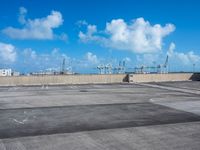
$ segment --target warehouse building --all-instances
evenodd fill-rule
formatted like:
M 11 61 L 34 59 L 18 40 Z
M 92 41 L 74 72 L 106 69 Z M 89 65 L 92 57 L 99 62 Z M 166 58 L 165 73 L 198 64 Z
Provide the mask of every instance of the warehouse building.
M 12 70 L 10 69 L 0 69 L 0 76 L 11 76 L 12 74 Z

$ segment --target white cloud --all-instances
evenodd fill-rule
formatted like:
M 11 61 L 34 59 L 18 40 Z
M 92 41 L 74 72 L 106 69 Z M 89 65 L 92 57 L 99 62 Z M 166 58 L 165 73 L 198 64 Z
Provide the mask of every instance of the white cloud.
M 88 22 L 85 20 L 80 20 L 76 22 L 76 25 L 79 27 L 86 25 L 88 25 Z
M 97 33 L 97 29 L 96 25 L 88 25 L 87 27 L 87 31 L 88 32 L 84 33 L 81 31 L 79 33 L 79 37 L 81 41 L 85 43 L 88 42 L 93 41 L 97 41 L 97 42 L 101 40 L 101 37 L 93 35 L 96 33 Z
M 23 55 L 26 57 L 30 57 L 32 59 L 36 59 L 37 57 L 36 51 L 35 51 L 30 48 L 26 48 L 25 50 L 24 48 Z
M 13 45 L 9 44 L 3 43 L 0 42 L 0 59 L 4 61 L 1 61 L 1 63 L 6 63 L 4 64 L 8 63 L 12 63 L 15 62 L 17 55 L 16 49 Z
M 66 33 L 62 33 L 62 34 L 57 36 L 57 39 L 61 40 L 65 42 L 69 41 L 68 40 L 68 35 Z
M 19 61 L 22 63 L 20 64 L 27 67 L 23 68 L 26 69 L 28 71 L 33 70 L 37 71 L 41 70 L 45 70 L 49 68 L 54 68 L 54 71 L 57 67 L 57 71 L 60 71 L 63 58 L 65 58 L 66 62 L 66 69 L 69 65 L 70 61 L 71 58 L 66 55 L 67 54 L 61 53 L 60 53 L 58 48 L 53 49 L 50 53 L 38 53 L 34 50 L 30 48 L 25 48 L 21 53 Z
M 132 21 L 129 23 L 126 22 L 122 19 L 115 19 L 108 23 L 107 23 L 105 28 L 103 32 L 102 31 L 98 31 L 96 25 L 89 25 L 88 24 L 86 34 L 81 31 L 79 33 L 79 37 L 81 41 L 85 42 L 94 41 L 99 43 L 106 47 L 109 47 L 120 50 L 128 50 L 137 53 L 151 53 L 160 51 L 162 49 L 163 41 L 164 38 L 175 30 L 175 26 L 172 24 L 167 24 L 163 27 L 159 24 L 152 25 L 147 21 L 146 21 L 142 18 L 136 18 L 138 19 Z
M 126 57 L 122 60 L 126 62 L 131 62 L 131 59 L 128 57 Z
M 169 49 L 167 53 L 169 56 L 172 56 L 176 47 L 175 43 L 172 42 L 169 47 Z
M 165 63 L 167 55 L 169 56 L 168 67 L 169 71 L 192 71 L 193 67 L 192 68 L 193 64 L 199 64 L 200 62 L 200 55 L 193 52 L 194 51 L 179 52 L 175 50 L 176 48 L 176 47 L 175 43 L 171 43 L 168 50 L 164 52 L 159 53 L 145 54 L 138 54 L 136 55 L 136 59 L 135 66 L 139 66 L 138 67 L 145 65 L 143 66 L 157 66 Z M 198 70 L 200 69 L 198 65 L 196 65 L 196 70 Z M 154 71 L 156 71 L 155 69 Z
M 80 59 L 72 58 L 63 53 L 62 54 L 58 48 L 54 48 L 51 52 L 47 53 L 40 53 L 30 48 L 27 48 L 22 51 L 21 52 L 17 64 L 22 67 L 24 68 L 25 72 L 36 71 L 51 69 L 55 71 L 60 71 L 62 67 L 63 58 L 65 58 L 65 66 L 67 70 L 70 70 L 80 72 L 78 71 L 84 72 L 85 69 L 88 70 L 96 67 L 99 62 L 100 61 L 96 55 L 90 52 L 88 52 Z M 94 71 L 96 70 L 91 70 Z
M 92 54 L 91 52 L 87 52 L 85 56 L 86 60 L 89 62 L 93 64 L 97 64 L 99 61 L 96 55 Z
M 19 10 L 19 16 L 18 20 L 21 24 L 25 24 L 26 23 L 26 19 L 25 18 L 27 13 L 27 9 L 23 7 L 20 7 Z
M 20 28 L 8 27 L 3 30 L 3 34 L 4 33 L 10 37 L 16 39 L 53 39 L 54 37 L 53 29 L 56 28 L 58 28 L 63 22 L 62 14 L 60 12 L 56 11 L 52 11 L 51 14 L 46 17 L 42 18 L 37 18 L 33 20 L 29 19 L 26 20 L 25 17 L 27 11 L 25 8 L 21 7 L 20 10 L 19 21 L 22 25 L 23 23 L 23 28 L 19 29 Z
M 159 64 L 163 64 L 165 59 L 164 55 L 163 57 L 160 53 L 156 54 L 150 54 L 136 55 L 137 66 L 145 65 L 146 66 L 154 66 Z
M 171 43 L 169 47 L 169 49 L 167 53 L 171 58 L 170 60 L 176 61 L 177 63 L 186 65 L 190 65 L 194 63 L 200 62 L 200 55 L 195 54 L 193 51 L 190 51 L 186 53 L 180 52 L 175 51 L 176 46 L 175 45 L 174 43 Z

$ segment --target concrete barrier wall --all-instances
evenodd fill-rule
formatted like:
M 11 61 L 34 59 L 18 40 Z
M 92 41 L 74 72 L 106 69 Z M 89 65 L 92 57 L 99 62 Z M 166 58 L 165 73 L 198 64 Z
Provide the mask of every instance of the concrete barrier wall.
M 29 76 L 9 77 L 0 77 L 0 86 L 11 86 L 30 85 L 56 85 L 77 84 L 82 84 L 109 83 L 113 83 L 132 82 L 154 82 L 175 81 L 181 81 L 196 80 L 200 80 L 200 74 L 184 73 L 177 73 L 173 74 L 130 74 L 128 79 L 126 74 L 103 75 L 70 75 L 40 76 Z
M 130 74 L 129 77 L 129 82 L 156 82 L 173 81 L 183 81 L 194 80 L 198 80 L 195 78 L 193 78 L 194 73 L 175 73 L 171 74 Z
M 72 84 L 85 84 L 104 83 L 121 83 L 125 81 L 129 82 L 128 81 L 127 76 L 126 74 L 116 74 L 114 75 L 68 75 L 42 76 L 27 76 L 9 77 L 0 77 L 0 86 L 7 86 L 32 85 L 54 85 L 61 84 L 59 85 Z

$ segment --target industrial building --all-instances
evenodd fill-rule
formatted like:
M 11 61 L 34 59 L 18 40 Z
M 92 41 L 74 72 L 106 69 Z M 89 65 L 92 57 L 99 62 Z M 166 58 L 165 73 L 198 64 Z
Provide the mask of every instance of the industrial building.
M 10 69 L 0 69 L 0 76 L 11 76 L 12 74 L 12 70 Z
M 0 69 L 0 76 L 4 77 L 11 76 L 20 76 L 20 72 L 14 71 L 13 70 L 9 68 L 10 69 Z

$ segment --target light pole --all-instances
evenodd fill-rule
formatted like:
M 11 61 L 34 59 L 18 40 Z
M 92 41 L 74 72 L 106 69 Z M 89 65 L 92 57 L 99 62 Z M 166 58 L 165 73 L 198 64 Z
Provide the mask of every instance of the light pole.
M 195 73 L 195 64 L 193 64 L 193 73 Z

